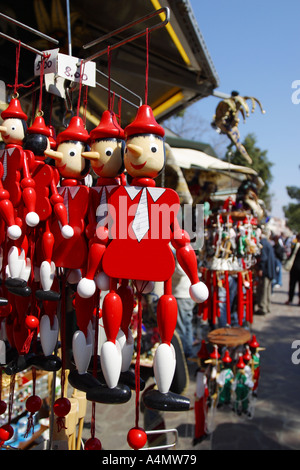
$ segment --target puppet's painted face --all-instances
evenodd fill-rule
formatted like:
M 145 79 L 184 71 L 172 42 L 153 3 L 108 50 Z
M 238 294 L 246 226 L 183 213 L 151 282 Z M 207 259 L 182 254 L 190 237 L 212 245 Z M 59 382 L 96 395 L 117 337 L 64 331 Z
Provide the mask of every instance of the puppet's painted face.
M 98 176 L 109 177 L 115 177 L 119 175 L 123 164 L 124 141 L 118 139 L 112 138 L 106 139 L 97 139 L 91 143 L 91 152 L 85 152 L 82 156 L 91 160 L 91 165 L 94 171 Z M 91 157 L 90 159 L 89 154 Z
M 164 148 L 164 141 L 156 135 L 150 134 L 145 135 L 136 135 L 130 138 L 128 138 L 125 147 L 124 162 L 127 172 L 133 177 L 145 177 L 156 178 L 164 166 L 165 161 Z
M 85 160 L 82 156 L 85 147 L 83 143 L 78 141 L 74 142 L 70 141 L 60 143 L 56 151 L 51 151 L 45 152 L 45 154 L 55 159 L 55 164 L 60 174 L 64 178 L 80 178 L 85 167 Z
M 5 119 L 0 127 L 0 131 L 2 136 L 2 138 L 5 144 L 15 144 L 22 145 L 25 136 L 23 124 L 22 120 L 17 118 L 8 118 L 6 119 Z

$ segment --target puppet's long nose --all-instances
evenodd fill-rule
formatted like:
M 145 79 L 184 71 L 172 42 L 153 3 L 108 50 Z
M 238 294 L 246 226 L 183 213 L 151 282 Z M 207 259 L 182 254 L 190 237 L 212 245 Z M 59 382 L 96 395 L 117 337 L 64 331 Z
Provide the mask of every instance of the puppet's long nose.
M 44 154 L 48 157 L 52 158 L 57 161 L 61 161 L 63 158 L 63 153 L 58 151 L 50 150 L 45 150 Z
M 143 150 L 142 147 L 132 144 L 127 144 L 127 147 L 130 152 L 133 156 L 137 158 L 141 156 L 143 154 Z

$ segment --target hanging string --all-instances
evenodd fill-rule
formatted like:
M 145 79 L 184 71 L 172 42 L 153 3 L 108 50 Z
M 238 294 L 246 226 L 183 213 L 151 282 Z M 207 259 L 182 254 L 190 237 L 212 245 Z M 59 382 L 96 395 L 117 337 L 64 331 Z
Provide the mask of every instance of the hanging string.
M 44 66 L 46 58 L 46 57 L 47 56 L 43 55 L 41 62 L 40 80 L 40 91 L 39 102 L 39 106 L 38 110 L 41 115 L 42 112 L 42 92 L 43 88 L 44 70 Z
M 113 113 L 114 106 L 115 96 L 115 92 L 112 92 L 112 99 L 111 110 Z
M 65 383 L 66 375 L 65 377 L 66 357 L 66 337 L 65 339 L 66 331 L 66 278 L 64 274 L 62 276 L 61 300 L 61 357 L 62 361 L 61 374 L 61 398 L 63 398 L 64 394 Z
M 13 88 L 14 88 L 14 97 L 16 97 L 18 96 L 17 89 L 21 87 L 25 88 L 29 88 L 34 85 L 34 82 L 28 85 L 20 84 L 18 83 L 19 71 L 20 51 L 21 46 L 21 42 L 20 39 L 17 47 L 16 50 L 16 66 L 15 81 L 14 85 L 7 84 L 8 87 Z
M 109 45 L 107 49 L 108 61 L 108 110 L 111 111 L 111 54 L 110 47 Z
M 120 95 L 118 103 L 118 114 L 119 124 L 121 127 L 121 112 L 122 102 L 122 98 Z
M 29 234 L 28 238 L 29 242 L 29 256 L 32 267 L 34 265 L 34 261 L 35 249 L 36 230 L 32 229 Z M 30 285 L 32 286 L 32 290 L 31 297 L 32 299 L 30 307 L 31 311 L 31 315 L 38 316 L 34 314 L 37 313 L 37 302 L 35 298 L 35 293 L 36 287 L 34 282 L 34 273 L 31 269 L 30 278 Z M 29 352 L 32 342 L 33 338 L 36 337 L 37 332 L 35 327 L 28 335 L 23 345 L 21 352 L 25 354 Z
M 84 88 L 83 109 L 84 107 L 83 118 L 84 126 L 86 123 L 86 114 L 87 110 L 88 96 L 88 88 L 86 85 Z
M 100 290 L 98 290 L 98 293 L 96 297 L 97 301 L 96 307 L 95 326 L 95 333 L 94 348 L 93 369 L 93 376 L 97 378 L 97 372 L 98 366 L 97 362 L 98 354 L 98 347 L 99 325 L 100 309 L 99 304 L 100 306 Z M 95 439 L 95 434 L 96 412 L 96 404 L 94 400 L 92 403 L 91 431 L 91 438 Z
M 82 84 L 82 79 L 84 70 L 84 66 L 83 61 L 81 61 L 80 68 L 80 73 L 79 90 L 79 94 L 77 106 L 77 117 L 79 116 L 80 102 L 81 98 Z
M 142 297 L 140 292 L 138 292 L 138 310 L 137 317 L 138 315 L 137 328 L 137 352 L 135 368 L 135 386 L 136 390 L 135 413 L 135 426 L 137 427 L 139 426 L 139 422 L 140 388 L 140 366 L 141 344 L 142 322 L 142 304 L 141 299 Z
M 147 106 L 148 98 L 148 85 L 149 67 L 149 31 L 147 27 L 146 32 L 146 64 L 145 83 L 145 103 Z
M 18 81 L 19 69 L 20 51 L 21 45 L 21 41 L 19 41 L 19 43 L 16 49 L 16 68 L 15 79 L 14 90 L 14 94 L 16 95 L 18 87 Z

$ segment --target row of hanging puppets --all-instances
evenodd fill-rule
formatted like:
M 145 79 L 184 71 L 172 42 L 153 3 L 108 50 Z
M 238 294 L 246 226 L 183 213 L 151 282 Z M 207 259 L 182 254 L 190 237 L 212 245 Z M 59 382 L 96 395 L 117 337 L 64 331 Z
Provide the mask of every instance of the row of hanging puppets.
M 94 403 L 124 403 L 130 400 L 132 390 L 136 391 L 136 413 L 134 425 L 128 432 L 127 440 L 130 447 L 137 449 L 146 445 L 147 434 L 139 425 L 139 395 L 144 386 L 140 376 L 139 364 L 142 323 L 141 296 L 150 292 L 155 282 L 164 282 L 164 292 L 157 305 L 157 322 L 161 342 L 156 350 L 153 365 L 157 388 L 143 394 L 144 406 L 164 411 L 181 411 L 190 409 L 189 398 L 169 392 L 176 365 L 176 358 L 171 343 L 177 320 L 177 304 L 172 292 L 172 276 L 176 264 L 169 243 L 173 245 L 177 259 L 191 282 L 190 297 L 205 308 L 209 295 L 216 307 L 217 301 L 209 289 L 211 282 L 203 276 L 204 283 L 199 279 L 198 262 L 188 235 L 178 224 L 177 216 L 180 206 L 178 194 L 169 188 L 156 188 L 155 179 L 162 171 L 165 163 L 164 130 L 155 120 L 151 107 L 146 104 L 140 106 L 133 122 L 123 129 L 110 108 L 104 111 L 98 126 L 89 133 L 78 111 L 64 130 L 56 135 L 52 126 L 46 125 L 41 107 L 41 84 L 39 110 L 31 125 L 27 127 L 28 116 L 23 111 L 15 89 L 8 106 L 1 114 L 2 122 L 0 129 L 4 147 L 0 152 L 1 272 L 0 340 L 5 343 L 5 361 L 0 370 L 13 378 L 8 406 L 0 399 L 1 415 L 8 409 L 8 423 L 0 428 L 0 439 L 2 443 L 11 438 L 10 412 L 13 400 L 13 379 L 18 372 L 29 369 L 39 369 L 51 372 L 61 370 L 61 397 L 56 400 L 53 406 L 58 428 L 63 429 L 72 405 L 65 395 L 66 347 L 66 310 L 70 300 L 75 312 L 77 328 L 72 339 L 72 369 L 68 375 L 70 385 L 86 394 L 86 398 Z M 130 368 L 134 347 L 130 325 L 136 299 L 138 303 L 137 359 L 134 374 Z M 27 435 L 32 430 L 34 417 L 41 407 L 41 399 L 34 393 L 26 402 L 29 417 Z M 215 259 L 226 258 L 229 263 L 223 235 L 216 240 Z M 101 315 L 107 340 L 98 352 L 98 323 Z M 102 448 L 93 428 L 85 449 Z M 91 168 L 98 181 L 92 186 L 85 184 Z M 108 290 L 100 311 L 100 294 Z
M 209 289 L 199 280 L 196 255 L 190 244 L 188 234 L 179 227 L 176 216 L 169 208 L 180 207 L 178 193 L 168 188 L 155 188 L 155 179 L 164 167 L 164 129 L 155 121 L 150 105 L 141 105 L 135 120 L 123 130 L 112 111 L 104 111 L 99 124 L 89 135 L 80 116 L 73 116 L 67 128 L 55 137 L 39 113 L 30 127 L 26 129 L 27 118 L 17 97 L 13 97 L 1 116 L 3 120 L 0 130 L 4 144 L 0 154 L 1 172 L 1 246 L 2 260 L 1 339 L 6 342 L 6 356 L 5 373 L 12 376 L 29 367 L 52 371 L 61 369 L 63 391 L 65 364 L 66 308 L 68 288 L 72 289 L 72 300 L 78 329 L 73 336 L 72 349 L 74 368 L 67 377 L 73 388 L 86 392 L 88 401 L 105 403 L 120 403 L 130 400 L 132 388 L 139 395 L 142 384 L 139 374 L 139 361 L 133 379 L 129 370 L 135 345 L 129 328 L 135 297 L 140 302 L 142 294 L 151 291 L 154 281 L 163 281 L 166 287 L 157 307 L 157 319 L 161 341 L 154 360 L 154 370 L 158 388 L 143 397 L 147 407 L 175 411 L 189 408 L 189 399 L 169 392 L 176 364 L 171 342 L 177 319 L 176 299 L 172 295 L 172 276 L 175 266 L 174 257 L 169 247 L 170 241 L 176 251 L 177 258 L 191 281 L 190 295 L 199 304 L 207 299 Z M 58 426 L 63 429 L 65 417 L 70 409 L 69 400 L 63 395 L 53 404 Z M 107 341 L 102 345 L 99 365 L 97 348 L 98 321 L 101 314 Z M 137 420 L 128 438 L 130 447 L 140 446 L 136 441 L 145 439 L 145 432 L 140 433 Z M 28 401 L 28 410 L 31 414 L 29 429 L 42 401 L 34 395 Z M 156 207 L 168 208 L 167 229 L 157 222 Z M 98 178 L 95 186 L 87 187 L 84 181 L 91 167 Z M 99 307 L 99 300 L 101 291 L 110 291 L 105 295 L 101 313 Z M 131 181 L 125 186 L 122 172 L 125 166 Z M 2 432 L 1 441 L 11 436 L 8 422 L 8 433 Z M 56 354 L 59 331 L 61 355 Z M 142 308 L 139 307 L 140 333 Z M 109 226 L 114 228 L 113 235 L 109 232 Z M 148 236 L 152 228 L 154 236 Z M 96 438 L 92 436 L 92 448 Z
M 243 326 L 246 322 L 252 324 L 253 319 L 255 273 L 254 269 L 261 252 L 260 240 L 261 236 L 261 229 L 255 216 L 249 212 L 237 211 L 234 206 L 234 202 L 230 196 L 225 202 L 222 208 L 216 214 L 212 214 L 208 207 L 205 212 L 204 219 L 204 243 L 199 256 L 199 268 L 209 292 L 207 300 L 200 305 L 198 314 L 205 321 L 209 321 L 214 327 L 220 323 L 221 308 L 225 311 L 225 319 L 221 326 L 232 325 L 232 313 L 235 306 L 237 315 L 237 324 Z M 230 288 L 234 283 L 237 288 Z

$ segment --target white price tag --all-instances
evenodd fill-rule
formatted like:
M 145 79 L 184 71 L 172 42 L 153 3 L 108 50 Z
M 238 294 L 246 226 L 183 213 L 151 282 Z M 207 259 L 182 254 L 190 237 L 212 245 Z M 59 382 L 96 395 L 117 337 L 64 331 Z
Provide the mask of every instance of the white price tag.
M 81 70 L 80 63 L 80 59 L 78 58 L 58 53 L 58 65 L 57 74 L 62 77 L 68 80 L 76 82 L 80 82 L 84 85 L 95 87 L 96 85 L 96 64 L 93 62 L 87 62 L 83 65 Z M 82 75 L 82 77 L 79 76 Z
M 58 53 L 59 49 L 49 50 L 43 52 L 47 58 L 44 60 L 44 69 L 43 73 L 46 74 L 54 73 L 58 76 L 70 81 L 77 82 L 82 82 L 83 85 L 94 87 L 96 86 L 96 63 L 91 61 L 84 63 L 81 69 L 80 63 L 81 59 L 64 54 Z M 40 75 L 42 66 L 42 57 L 37 54 L 34 65 L 34 75 Z
M 55 49 L 51 50 L 43 51 L 44 55 L 47 57 L 44 62 L 44 69 L 43 74 L 56 73 L 57 71 L 57 60 L 59 53 L 59 49 Z M 39 75 L 41 74 L 42 62 L 43 58 L 39 55 L 37 55 L 35 60 L 34 67 L 34 75 Z

